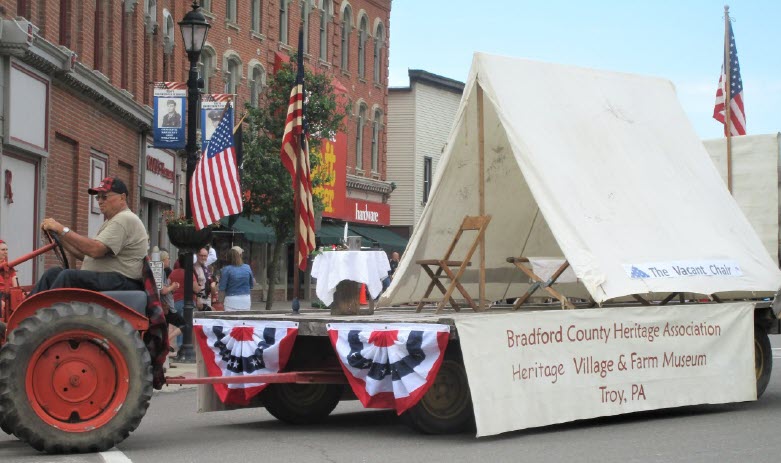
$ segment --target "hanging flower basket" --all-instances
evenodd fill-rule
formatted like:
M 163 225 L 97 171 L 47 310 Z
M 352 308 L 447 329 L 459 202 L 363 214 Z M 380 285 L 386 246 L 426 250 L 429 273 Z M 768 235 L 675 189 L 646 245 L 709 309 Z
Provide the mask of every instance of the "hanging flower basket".
M 193 224 L 188 224 L 168 223 L 167 226 L 169 241 L 175 246 L 181 250 L 190 250 L 195 251 L 210 243 L 212 238 L 212 227 L 207 227 L 200 230 L 196 230 Z

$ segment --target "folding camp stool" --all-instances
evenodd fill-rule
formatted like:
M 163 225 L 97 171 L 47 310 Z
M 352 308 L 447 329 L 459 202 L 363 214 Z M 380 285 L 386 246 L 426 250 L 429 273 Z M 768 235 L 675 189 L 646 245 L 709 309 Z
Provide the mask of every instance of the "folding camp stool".
M 547 282 L 535 274 L 533 270 L 523 264 L 531 264 L 530 260 L 525 257 L 508 257 L 506 262 L 511 263 L 528 276 L 532 282 L 532 284 L 525 294 L 516 300 L 512 308 L 515 312 L 523 303 L 525 303 L 532 294 L 541 288 L 560 301 L 564 309 L 574 309 L 575 307 L 566 297 L 551 287 L 569 266 L 568 260 L 565 260 L 554 273 Z
M 442 311 L 446 302 L 450 301 L 451 305 L 455 311 L 460 311 L 460 307 L 452 297 L 455 288 L 459 291 L 473 310 L 481 311 L 459 281 L 467 267 L 471 265 L 470 259 L 484 235 L 487 226 L 491 219 L 490 215 L 483 216 L 465 216 L 458 231 L 442 259 L 424 259 L 416 261 L 431 278 L 431 282 L 417 307 L 416 312 L 420 312 L 425 302 L 435 287 L 441 291 L 444 296 L 437 306 L 437 314 Z M 475 231 L 476 235 L 463 260 L 451 260 L 451 256 L 464 231 Z M 440 280 L 446 278 L 451 282 L 446 289 Z M 458 269 L 455 274 L 452 269 L 457 267 Z

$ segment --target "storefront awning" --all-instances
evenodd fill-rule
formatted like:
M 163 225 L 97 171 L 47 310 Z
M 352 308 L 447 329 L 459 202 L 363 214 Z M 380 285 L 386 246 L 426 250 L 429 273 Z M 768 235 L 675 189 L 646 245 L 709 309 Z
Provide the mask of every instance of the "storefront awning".
M 344 225 L 338 225 L 326 223 L 322 223 L 322 224 L 316 235 L 322 245 L 337 245 L 342 243 L 344 232 Z
M 366 239 L 371 240 L 372 243 L 367 243 L 364 239 L 363 246 L 372 245 L 378 246 L 387 252 L 391 252 L 395 251 L 401 253 L 405 250 L 408 240 L 386 228 L 348 224 L 349 235 L 357 234 L 362 236 Z M 343 235 L 343 226 L 342 233 Z
M 248 218 L 240 216 L 230 228 L 228 218 L 224 218 L 219 222 L 224 226 L 226 231 L 221 233 L 230 233 L 231 229 L 237 232 L 241 232 L 246 240 L 257 243 L 271 243 L 275 242 L 275 235 L 273 229 L 262 224 L 259 217 L 255 215 Z

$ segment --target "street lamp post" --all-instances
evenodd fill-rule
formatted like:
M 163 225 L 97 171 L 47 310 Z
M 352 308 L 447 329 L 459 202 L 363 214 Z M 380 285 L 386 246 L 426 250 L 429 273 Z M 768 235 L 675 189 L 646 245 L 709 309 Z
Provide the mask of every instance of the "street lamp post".
M 192 219 L 192 212 L 189 195 L 192 176 L 198 160 L 198 148 L 196 143 L 198 112 L 200 95 L 197 65 L 210 26 L 202 12 L 197 1 L 193 1 L 192 8 L 179 23 L 190 66 L 187 84 L 187 142 L 185 148 L 187 162 L 185 202 L 185 215 L 187 219 Z M 188 249 L 186 253 L 184 265 L 184 304 L 183 311 L 186 325 L 183 334 L 183 341 L 180 351 L 181 360 L 191 362 L 195 360 L 193 345 L 192 329 L 193 325 L 193 262 L 192 249 Z

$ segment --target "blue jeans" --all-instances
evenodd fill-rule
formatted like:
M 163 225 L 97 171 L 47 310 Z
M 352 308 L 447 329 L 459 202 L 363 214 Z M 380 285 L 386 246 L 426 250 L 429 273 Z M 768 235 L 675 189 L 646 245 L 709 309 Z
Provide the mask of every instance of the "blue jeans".
M 96 291 L 113 291 L 111 290 L 123 291 L 144 290 L 143 282 L 130 279 L 116 272 L 99 272 L 83 270 L 68 269 L 64 269 L 60 267 L 54 267 L 46 270 L 34 289 L 30 294 L 34 294 L 46 290 L 58 288 L 81 288 Z

